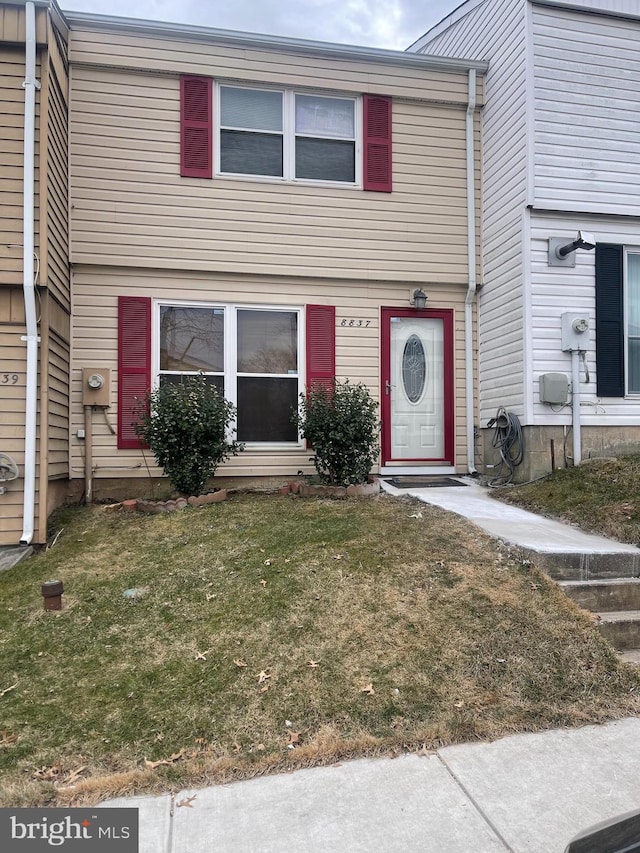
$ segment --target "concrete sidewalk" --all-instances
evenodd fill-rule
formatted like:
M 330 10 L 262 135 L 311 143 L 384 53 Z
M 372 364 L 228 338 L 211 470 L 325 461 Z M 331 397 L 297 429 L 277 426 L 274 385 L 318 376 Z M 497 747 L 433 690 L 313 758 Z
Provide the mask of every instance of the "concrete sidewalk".
M 171 796 L 130 798 L 105 802 L 101 807 L 124 806 L 140 808 L 140 853 L 371 853 L 561 853 L 574 835 L 591 825 L 640 807 L 640 719 L 628 719 L 604 725 L 507 737 L 496 742 L 450 746 L 426 757 L 410 754 L 394 759 L 364 759 L 324 768 L 310 769 L 200 790 L 187 790 Z

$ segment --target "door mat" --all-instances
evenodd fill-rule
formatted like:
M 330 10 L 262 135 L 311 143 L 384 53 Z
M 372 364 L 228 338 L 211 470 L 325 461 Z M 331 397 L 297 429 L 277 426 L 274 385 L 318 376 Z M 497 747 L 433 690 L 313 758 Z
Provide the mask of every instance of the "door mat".
M 385 477 L 385 482 L 399 489 L 410 489 L 434 487 L 440 488 L 445 487 L 465 487 L 468 485 L 451 477 L 442 477 L 434 476 L 430 477 L 408 476 L 400 476 L 391 478 Z

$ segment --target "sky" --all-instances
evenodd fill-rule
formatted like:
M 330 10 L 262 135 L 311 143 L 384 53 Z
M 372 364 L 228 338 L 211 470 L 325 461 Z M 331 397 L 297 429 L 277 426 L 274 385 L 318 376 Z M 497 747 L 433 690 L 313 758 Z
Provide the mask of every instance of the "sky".
M 456 7 L 463 0 L 58 0 L 61 9 L 189 24 L 241 31 L 399 50 L 403 50 Z

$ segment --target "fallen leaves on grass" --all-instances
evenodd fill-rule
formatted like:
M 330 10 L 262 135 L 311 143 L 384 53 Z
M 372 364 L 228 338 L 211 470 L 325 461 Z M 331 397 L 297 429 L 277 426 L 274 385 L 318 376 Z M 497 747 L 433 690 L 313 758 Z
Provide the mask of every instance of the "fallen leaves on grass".
M 262 684 L 266 681 L 271 678 L 271 674 L 270 674 L 263 670 L 264 671 L 261 671 L 257 677 L 258 679 L 258 684 Z
M 33 772 L 32 777 L 40 781 L 51 782 L 55 781 L 59 776 L 62 770 L 61 766 L 58 764 L 48 766 L 43 766 L 37 769 Z
M 208 649 L 207 651 L 201 652 L 196 653 L 195 659 L 196 661 L 201 660 L 206 661 L 207 659 L 207 655 L 211 653 L 214 649 Z
M 11 734 L 5 730 L 0 730 L 0 746 L 8 745 L 14 743 L 18 740 L 18 734 Z
M 426 746 L 424 743 L 421 748 L 415 752 L 419 757 L 428 757 L 436 754 L 435 750 L 429 750 Z
M 12 685 L 0 691 L 0 697 L 2 697 L 7 693 L 13 690 L 17 687 L 17 682 Z
M 366 694 L 368 695 L 372 695 L 375 693 L 374 688 L 372 683 L 370 683 L 361 689 L 361 692 Z
M 260 583 L 263 587 L 266 587 L 267 583 L 267 581 L 266 579 L 262 579 L 261 578 Z
M 288 748 L 293 748 L 300 743 L 301 732 L 294 732 L 290 731 L 288 734 L 288 742 L 287 744 Z
M 157 767 L 166 765 L 169 766 L 174 764 L 185 756 L 186 751 L 183 749 L 178 752 L 173 754 L 167 758 L 154 761 L 144 760 L 144 765 L 149 769 L 156 769 Z
M 236 666 L 240 668 L 244 668 L 248 666 L 247 665 L 245 661 L 241 659 L 238 658 L 233 661 Z
M 311 658 L 308 662 L 307 666 L 310 668 L 317 668 L 319 665 L 319 661 L 316 661 L 312 659 Z

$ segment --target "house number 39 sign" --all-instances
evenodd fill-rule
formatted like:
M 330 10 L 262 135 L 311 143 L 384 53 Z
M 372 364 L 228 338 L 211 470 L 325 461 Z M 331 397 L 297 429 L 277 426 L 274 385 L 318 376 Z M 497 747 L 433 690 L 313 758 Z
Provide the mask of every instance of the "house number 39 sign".
M 19 385 L 22 375 L 18 373 L 0 373 L 0 385 Z

